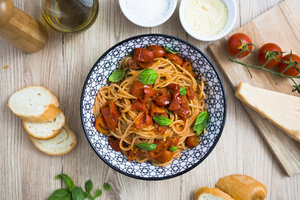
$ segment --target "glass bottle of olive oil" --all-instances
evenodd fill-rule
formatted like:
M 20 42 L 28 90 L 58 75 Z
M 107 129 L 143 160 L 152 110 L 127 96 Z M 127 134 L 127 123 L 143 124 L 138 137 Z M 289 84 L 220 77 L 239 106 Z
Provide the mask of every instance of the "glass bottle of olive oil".
M 41 7 L 42 5 L 42 14 L 47 23 L 53 28 L 58 31 L 66 33 L 79 32 L 85 30 L 91 26 L 94 22 L 97 16 L 99 7 L 98 0 L 41 0 L 42 2 Z

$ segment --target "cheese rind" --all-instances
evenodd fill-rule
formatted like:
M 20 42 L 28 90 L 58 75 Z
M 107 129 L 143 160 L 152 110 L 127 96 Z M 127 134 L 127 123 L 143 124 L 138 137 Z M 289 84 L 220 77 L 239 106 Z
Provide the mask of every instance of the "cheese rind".
M 298 141 L 300 141 L 300 98 L 298 97 L 285 94 L 260 88 L 255 87 L 241 81 L 235 94 L 235 96 L 239 99 L 257 112 L 262 116 L 267 119 L 288 134 L 289 136 Z

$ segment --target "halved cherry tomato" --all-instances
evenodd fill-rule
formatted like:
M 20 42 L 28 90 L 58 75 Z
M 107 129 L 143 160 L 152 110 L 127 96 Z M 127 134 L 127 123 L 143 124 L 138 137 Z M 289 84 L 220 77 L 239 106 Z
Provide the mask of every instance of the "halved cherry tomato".
M 155 148 L 153 151 L 148 151 L 148 153 L 149 157 L 153 159 L 154 158 L 156 158 L 162 154 L 162 152 L 166 150 L 167 148 L 167 143 L 164 141 L 157 141 L 157 140 L 153 142 L 156 144 L 157 144 L 156 150 Z
M 182 67 L 186 70 L 194 77 L 198 76 L 194 73 L 194 72 L 192 68 L 191 62 L 189 60 L 185 60 L 182 66 Z
M 165 163 L 171 161 L 173 157 L 174 153 L 174 152 L 167 150 L 166 150 L 162 152 L 159 156 L 155 158 L 155 160 L 161 163 Z
M 150 114 L 143 112 L 145 113 L 143 113 L 136 118 L 134 122 L 135 128 L 140 129 L 141 129 L 153 124 L 152 118 L 148 115 Z
M 172 98 L 176 98 L 179 94 L 180 90 L 180 85 L 179 84 L 171 83 L 168 85 L 167 86 L 168 90 L 171 92 L 172 96 Z
M 116 131 L 115 130 L 117 126 L 117 121 L 119 117 L 120 116 L 116 107 L 113 101 L 109 101 L 107 106 L 102 107 L 100 110 L 101 113 L 105 123 L 109 130 L 114 131 Z
M 298 76 L 300 72 L 299 64 L 300 62 L 300 57 L 294 54 L 293 53 L 290 59 L 290 55 L 286 55 L 281 59 L 283 60 L 279 65 L 278 70 L 285 75 L 290 76 Z M 288 64 L 283 62 L 284 61 L 289 62 L 292 66 L 288 69 L 285 71 L 285 70 L 288 66 Z M 285 72 L 283 72 L 284 70 Z M 298 69 L 295 69 L 296 68 Z
M 163 94 L 154 98 L 154 102 L 159 106 L 166 106 L 170 104 L 171 100 L 171 95 L 168 93 L 164 93 L 166 94 Z
M 269 56 L 273 57 L 277 57 L 275 58 L 279 60 L 277 62 L 275 59 L 271 59 L 265 66 L 265 67 L 270 68 L 274 67 L 278 65 L 282 57 L 282 54 L 274 55 L 277 53 L 275 52 L 282 53 L 282 49 L 277 45 L 273 43 L 266 43 L 268 44 L 264 44 L 260 49 L 258 55 L 258 60 L 261 65 L 264 65 L 267 61 Z M 266 52 L 269 55 L 266 59 Z
M 136 70 L 142 69 L 143 68 L 139 66 L 136 61 L 132 60 L 134 59 L 130 59 L 126 62 L 128 62 L 128 65 L 131 69 Z
M 144 94 L 144 88 L 152 88 L 152 85 L 145 85 L 139 81 L 137 80 L 135 81 L 134 81 L 129 91 L 129 93 L 133 95 L 134 96 L 138 97 L 142 97 Z
M 168 53 L 165 55 L 166 58 L 177 64 L 181 66 L 183 65 L 183 59 L 178 54 Z
M 164 133 L 168 128 L 168 126 L 160 126 L 159 124 L 155 123 L 154 128 L 154 132 L 159 135 L 165 134 Z
M 166 113 L 166 109 L 162 107 L 156 106 L 156 105 L 155 103 L 151 103 L 150 106 L 150 113 L 151 117 L 154 117 L 158 115 L 162 115 Z
M 164 49 L 159 45 L 149 45 L 151 46 L 147 46 L 147 49 L 151 50 L 154 54 L 154 58 L 163 57 L 164 57 L 166 53 L 165 49 Z
M 179 138 L 177 137 L 169 137 L 167 140 L 168 148 L 172 147 L 173 146 L 177 146 L 179 142 Z
M 191 136 L 186 138 L 186 143 L 189 148 L 193 148 L 197 146 L 197 136 Z
M 188 86 L 186 90 L 187 92 L 187 96 L 190 100 L 194 99 L 195 95 L 195 92 L 191 86 L 189 86 L 189 88 Z
M 95 126 L 96 130 L 104 134 L 108 134 L 109 132 L 105 123 L 101 115 L 97 118 L 97 119 L 95 123 Z
M 181 107 L 182 102 L 182 98 L 178 96 L 175 98 L 173 98 L 169 106 L 169 110 L 174 111 L 176 111 L 180 109 Z
M 169 105 L 169 109 L 177 114 L 185 120 L 187 119 L 190 114 L 191 111 L 190 110 L 186 96 L 178 96 L 175 98 L 173 98 L 171 104 Z
M 147 105 L 139 96 L 138 99 L 134 101 L 131 107 L 132 111 L 133 110 L 144 112 L 147 112 Z
M 147 156 L 146 152 L 143 151 L 139 149 L 135 148 L 136 149 L 131 150 L 128 156 L 128 160 L 130 161 L 135 160 L 138 158 L 143 159 L 147 157 Z
M 154 53 L 148 49 L 144 48 L 135 48 L 133 52 L 133 60 L 137 62 L 141 67 L 146 68 L 150 67 L 153 63 L 154 59 Z
M 144 96 L 145 94 L 144 99 L 144 101 L 147 102 L 151 102 L 154 97 L 158 95 L 158 91 L 157 93 L 154 89 L 150 88 L 144 88 Z
M 121 149 L 119 145 L 120 140 L 116 138 L 111 136 L 112 137 L 108 137 L 108 141 L 112 149 L 113 149 L 118 152 L 119 151 L 121 151 Z
M 241 58 L 246 56 L 249 54 L 253 47 L 253 45 L 251 45 L 252 42 L 250 38 L 246 34 L 242 33 L 235 33 L 237 34 L 233 34 L 229 39 L 227 43 L 227 48 L 229 53 L 233 56 L 235 56 L 240 53 L 243 49 L 248 48 L 248 49 L 249 51 L 244 51 L 243 53 L 236 57 Z

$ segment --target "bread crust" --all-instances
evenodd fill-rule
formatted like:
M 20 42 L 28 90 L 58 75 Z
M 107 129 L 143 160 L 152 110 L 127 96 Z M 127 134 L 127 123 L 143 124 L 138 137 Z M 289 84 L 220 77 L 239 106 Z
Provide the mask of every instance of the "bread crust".
M 240 92 L 242 88 L 245 83 L 244 82 L 240 82 L 236 91 L 235 96 L 239 99 L 245 104 L 258 113 L 263 117 L 275 125 L 287 134 L 288 136 L 297 141 L 300 141 L 300 132 L 294 131 L 292 131 L 279 124 L 275 121 L 271 119 L 267 118 L 269 117 L 263 113 L 255 107 L 248 103 L 246 99 L 242 96 L 241 97 Z
M 196 192 L 194 196 L 195 200 L 198 200 L 202 194 L 211 194 L 221 198 L 225 200 L 235 200 L 232 198 L 227 194 L 217 188 L 202 187 L 204 188 L 199 188 Z
M 63 125 L 57 130 L 52 131 L 52 135 L 48 136 L 37 136 L 29 131 L 26 125 L 25 124 L 26 121 L 24 120 L 22 120 L 22 123 L 24 128 L 28 135 L 34 138 L 39 139 L 45 140 L 50 139 L 54 137 L 60 133 L 62 129 L 65 124 L 65 115 L 64 118 Z
M 233 198 L 236 200 L 262 200 L 266 198 L 267 194 L 267 190 L 265 186 L 261 183 L 250 176 L 237 174 L 233 174 L 219 179 L 215 186 L 219 189 L 228 194 Z
M 30 135 L 28 135 L 30 139 L 36 148 L 40 151 L 46 154 L 53 156 L 61 156 L 67 154 L 72 150 L 74 149 L 77 144 L 77 138 L 75 134 L 69 127 L 66 123 L 63 128 L 65 128 L 67 132 L 73 139 L 72 139 L 73 141 L 69 149 L 63 152 L 58 153 L 54 153 L 48 152 L 38 146 L 34 140 Z
M 13 111 L 13 110 L 10 105 L 10 97 L 8 101 L 8 106 L 11 111 L 16 115 L 22 119 L 29 122 L 35 122 L 37 123 L 46 122 L 54 119 L 61 111 L 58 107 L 59 107 L 59 102 L 56 96 L 48 89 L 43 86 L 40 86 L 34 85 L 32 86 L 28 86 L 18 90 L 11 95 L 11 96 L 16 93 L 24 89 L 32 87 L 40 87 L 44 89 L 48 92 L 50 93 L 51 97 L 50 103 L 47 109 L 39 116 L 29 116 L 21 115 Z

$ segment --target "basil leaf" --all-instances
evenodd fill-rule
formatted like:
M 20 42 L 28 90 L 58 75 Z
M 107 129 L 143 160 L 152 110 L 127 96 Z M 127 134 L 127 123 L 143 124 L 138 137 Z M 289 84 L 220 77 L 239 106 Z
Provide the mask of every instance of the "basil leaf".
M 47 199 L 50 200 L 71 200 L 71 195 L 69 190 L 65 188 L 63 189 L 59 189 L 53 192 L 51 196 Z
M 154 119 L 153 120 L 161 126 L 168 126 L 174 122 L 170 119 L 163 116 L 157 116 L 152 118 Z
M 174 54 L 178 54 L 180 52 L 175 52 L 171 50 L 164 46 L 162 47 L 168 52 Z
M 205 112 L 201 112 L 197 117 L 195 122 L 193 126 L 193 130 L 197 132 L 198 135 L 200 135 L 207 126 L 209 122 L 209 116 L 207 111 L 203 111 Z
M 100 190 L 99 187 L 96 191 L 94 196 L 92 197 L 95 198 L 96 198 L 102 195 L 102 190 Z
M 60 174 L 58 175 L 54 178 L 59 179 L 65 180 L 64 181 L 65 184 L 69 189 L 71 192 L 74 188 L 74 183 L 72 179 L 67 175 L 65 174 Z
M 81 187 L 75 187 L 72 192 L 72 200 L 84 200 L 84 193 Z
M 123 70 L 117 70 L 113 72 L 109 77 L 109 81 L 112 82 L 117 82 L 121 80 L 125 75 L 125 72 L 127 71 Z
M 85 188 L 86 192 L 90 193 L 92 191 L 93 185 L 92 181 L 90 180 L 89 180 L 85 182 Z
M 105 190 L 110 191 L 111 189 L 111 187 L 109 183 L 104 183 L 103 186 Z
M 144 143 L 140 143 L 136 145 L 138 146 L 138 147 L 145 150 L 150 151 L 154 150 L 155 148 L 156 150 L 157 145 L 156 144 Z
M 180 85 L 180 89 L 179 94 L 183 96 L 186 95 L 187 92 L 186 91 L 185 87 L 181 86 Z
M 156 71 L 152 69 L 145 69 L 140 73 L 139 77 L 139 81 L 144 84 L 149 85 L 154 84 L 158 77 L 158 75 Z
M 174 146 L 170 147 L 169 150 L 173 152 L 178 150 L 178 147 Z
M 86 191 L 84 193 L 84 198 L 86 198 L 90 197 L 90 193 Z

